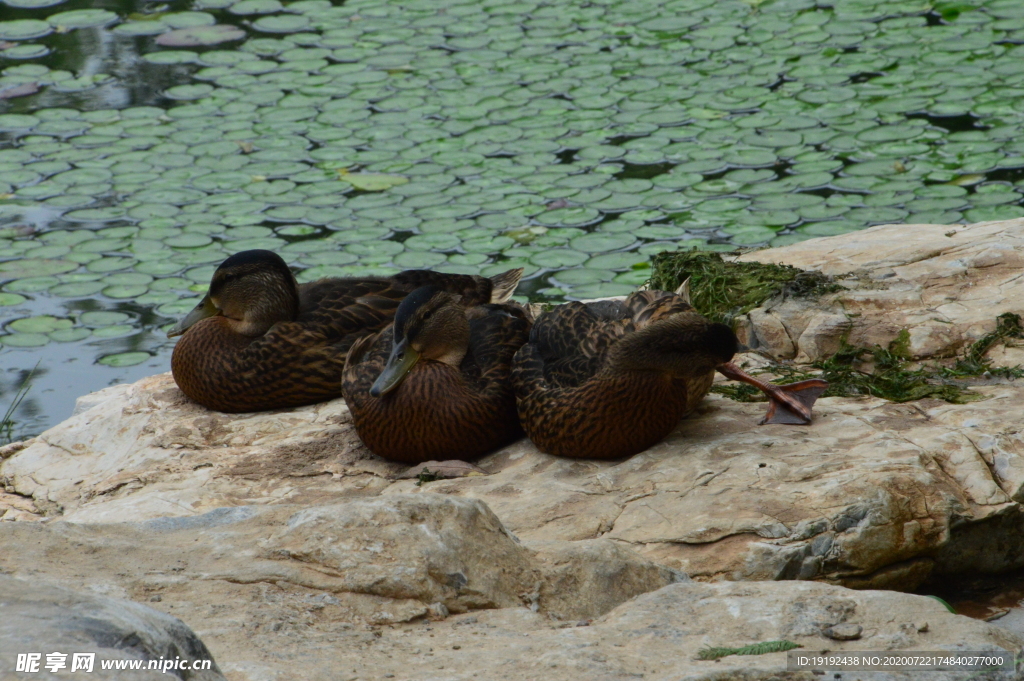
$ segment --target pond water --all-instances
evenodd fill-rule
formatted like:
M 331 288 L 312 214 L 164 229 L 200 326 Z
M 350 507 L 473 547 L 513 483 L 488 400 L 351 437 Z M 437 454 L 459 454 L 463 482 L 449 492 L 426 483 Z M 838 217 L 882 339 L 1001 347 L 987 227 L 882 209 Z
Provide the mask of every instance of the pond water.
M 1013 631 L 1024 636 L 1024 571 L 1018 570 L 1012 572 L 996 575 L 984 575 L 973 578 L 961 578 L 926 584 L 920 592 L 941 598 L 959 614 L 991 622 L 996 625 Z
M 15 414 L 15 436 L 30 435 L 68 416 L 76 395 L 167 369 L 170 347 L 162 331 L 201 295 L 217 262 L 249 247 L 276 249 L 295 267 L 301 279 L 378 274 L 419 267 L 485 275 L 520 265 L 527 270 L 521 293 L 534 299 L 557 300 L 624 294 L 647 279 L 649 255 L 665 249 L 781 245 L 891 222 L 956 223 L 1023 216 L 1024 4 L 1019 1 L 846 0 L 820 5 L 811 0 L 598 0 L 582 3 L 529 0 L 177 0 L 165 3 L 122 0 L 0 0 L 0 414 L 34 366 L 33 386 Z

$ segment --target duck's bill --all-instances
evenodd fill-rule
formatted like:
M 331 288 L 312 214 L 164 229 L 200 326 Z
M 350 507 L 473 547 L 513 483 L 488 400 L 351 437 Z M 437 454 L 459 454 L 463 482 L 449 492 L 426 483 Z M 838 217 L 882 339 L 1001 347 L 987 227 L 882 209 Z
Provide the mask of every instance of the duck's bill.
M 167 333 L 167 337 L 172 338 L 183 334 L 186 330 L 199 321 L 206 318 L 219 314 L 219 310 L 213 303 L 208 296 L 205 296 L 202 301 L 173 327 Z
M 420 358 L 420 354 L 411 348 L 404 339 L 394 345 L 388 360 L 382 372 L 370 389 L 370 396 L 379 397 L 398 387 Z

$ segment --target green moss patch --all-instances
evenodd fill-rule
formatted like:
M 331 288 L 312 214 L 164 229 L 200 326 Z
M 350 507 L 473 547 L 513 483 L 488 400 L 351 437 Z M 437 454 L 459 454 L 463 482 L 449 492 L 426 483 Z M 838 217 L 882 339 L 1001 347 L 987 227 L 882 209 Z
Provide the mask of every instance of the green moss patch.
M 965 379 L 999 377 L 1014 379 L 1024 377 L 1024 368 L 993 367 L 985 354 L 992 346 L 1012 338 L 1024 338 L 1020 315 L 1005 313 L 998 317 L 996 329 L 974 343 L 950 367 L 927 364 L 914 366 L 910 363 L 909 332 L 904 328 L 887 347 L 876 346 L 869 348 L 851 346 L 844 340 L 838 352 L 811 365 L 815 371 L 805 371 L 779 366 L 759 373 L 769 373 L 778 377 L 777 382 L 789 382 L 818 376 L 829 382 L 829 387 L 823 396 L 839 396 L 844 397 L 868 395 L 899 403 L 933 397 L 958 405 L 983 398 L 963 384 Z M 742 384 L 713 387 L 712 391 L 738 401 L 750 402 L 767 400 L 761 392 L 750 386 Z M 864 371 L 863 366 L 873 366 L 872 371 Z
M 759 655 L 778 652 L 783 652 L 803 647 L 801 645 L 785 640 L 763 642 L 737 648 L 723 647 L 709 647 L 698 651 L 698 658 L 702 660 L 716 660 L 729 655 Z
M 652 274 L 649 284 L 651 289 L 673 291 L 689 278 L 692 303 L 699 312 L 712 320 L 726 322 L 739 315 L 745 314 L 776 295 L 813 296 L 835 291 L 841 288 L 820 272 L 802 270 L 788 265 L 727 261 L 714 252 L 692 250 L 660 253 L 652 258 Z

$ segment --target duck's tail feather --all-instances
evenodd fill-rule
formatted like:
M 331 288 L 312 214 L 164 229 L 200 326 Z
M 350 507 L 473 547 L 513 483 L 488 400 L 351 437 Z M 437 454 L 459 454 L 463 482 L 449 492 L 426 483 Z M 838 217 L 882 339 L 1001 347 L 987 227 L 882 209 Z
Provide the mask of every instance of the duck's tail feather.
M 490 303 L 504 303 L 512 297 L 524 272 L 524 268 L 516 268 L 490 277 L 492 287 L 490 299 Z

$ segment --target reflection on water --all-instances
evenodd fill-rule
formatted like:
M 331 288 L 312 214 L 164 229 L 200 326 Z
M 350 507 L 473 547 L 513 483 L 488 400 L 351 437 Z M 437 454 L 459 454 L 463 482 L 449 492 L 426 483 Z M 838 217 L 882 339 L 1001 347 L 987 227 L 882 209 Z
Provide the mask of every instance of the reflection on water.
M 79 76 L 110 75 L 114 78 L 102 85 L 82 92 L 67 93 L 46 87 L 36 96 L 0 103 L 0 111 L 20 112 L 53 107 L 64 107 L 80 110 L 121 109 L 126 107 L 146 105 L 165 106 L 170 103 L 161 93 L 167 88 L 189 80 L 196 66 L 163 66 L 150 64 L 140 59 L 149 38 L 116 36 L 109 31 L 97 28 L 84 28 L 49 35 L 33 41 L 47 46 L 52 51 L 46 57 L 30 60 L 35 64 L 43 64 L 51 69 L 67 71 Z M 83 9 L 106 9 L 122 16 L 153 11 L 182 11 L 189 8 L 188 0 L 175 0 L 165 3 L 125 0 L 70 0 L 56 7 L 39 10 L 16 9 L 3 6 L 0 10 L 0 19 L 7 20 L 38 18 L 60 11 Z M 2 66 L 12 66 L 18 62 L 3 61 Z
M 32 376 L 28 393 L 13 415 L 12 442 L 32 436 L 71 415 L 77 398 L 85 394 L 113 384 L 132 382 L 169 369 L 170 351 L 166 350 L 155 355 L 150 360 L 131 367 L 113 368 L 100 365 L 90 361 L 97 349 L 86 343 L 84 349 L 75 344 L 54 344 L 46 349 L 45 367 L 41 365 Z M 5 368 L 0 374 L 0 416 L 6 411 L 22 383 L 33 370 L 7 366 L 17 360 L 34 361 L 39 353 L 21 353 L 6 351 L 3 356 Z

